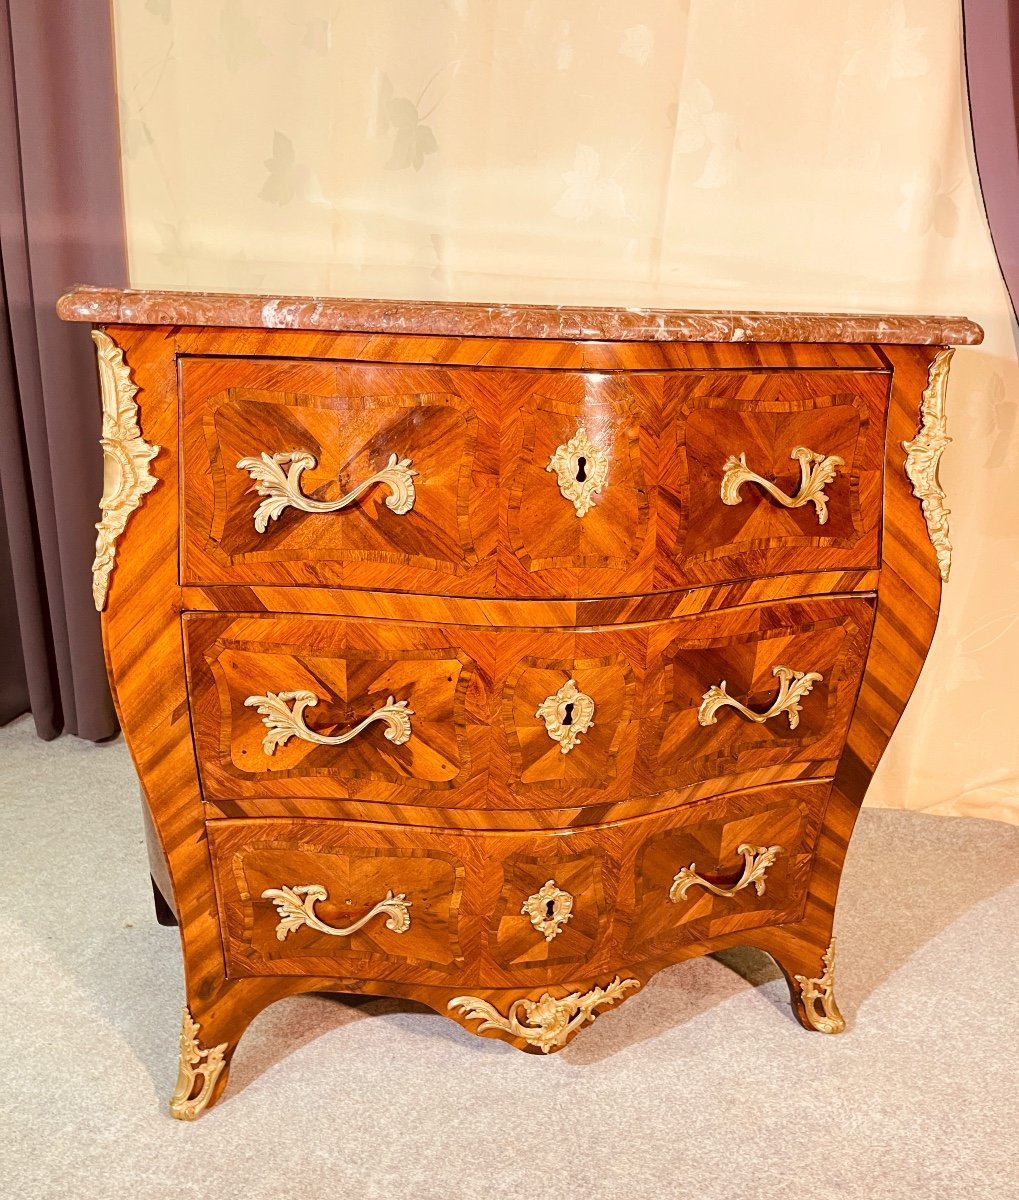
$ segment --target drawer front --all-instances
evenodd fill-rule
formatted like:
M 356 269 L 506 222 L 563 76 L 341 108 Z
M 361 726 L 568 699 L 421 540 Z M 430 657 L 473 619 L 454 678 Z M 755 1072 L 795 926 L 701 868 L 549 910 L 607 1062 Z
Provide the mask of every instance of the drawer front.
M 200 359 L 183 361 L 184 575 L 185 582 L 274 582 L 368 587 L 394 572 L 408 572 L 409 581 L 431 580 L 431 590 L 445 590 L 460 577 L 472 577 L 486 551 L 485 518 L 468 510 L 489 508 L 494 482 L 478 464 L 479 419 L 474 405 L 433 370 L 347 364 Z
M 447 844 L 411 830 L 381 835 L 374 827 L 335 822 L 275 821 L 211 821 L 208 827 L 227 956 L 232 974 L 343 974 L 364 977 L 448 976 L 463 971 L 465 960 L 462 915 L 466 867 L 456 838 Z
M 834 599 L 749 606 L 675 623 L 660 642 L 653 685 L 638 753 L 654 781 L 651 790 L 685 786 L 716 776 L 742 773 L 790 762 L 831 760 L 841 754 L 863 670 L 873 617 L 873 605 L 865 599 Z
M 626 952 L 639 959 L 654 958 L 691 942 L 706 941 L 742 930 L 794 921 L 800 915 L 809 880 L 812 852 L 827 789 L 825 785 L 790 786 L 769 791 L 762 789 L 735 794 L 708 816 L 682 810 L 684 821 L 664 823 L 640 843 L 634 863 L 635 892 L 633 914 L 626 941 Z
M 326 617 L 191 613 L 183 617 L 195 739 L 204 793 L 213 800 L 287 798 L 330 798 L 484 810 L 590 806 L 663 795 L 705 780 L 763 769 L 822 775 L 841 751 L 861 676 L 873 617 L 873 597 L 854 596 L 762 604 L 650 624 L 599 627 L 582 631 L 426 625 Z
M 229 972 L 232 976 L 286 974 L 405 979 L 446 985 L 466 983 L 492 987 L 569 978 L 581 971 L 614 971 L 674 953 L 677 948 L 753 928 L 796 920 L 803 910 L 828 784 L 810 783 L 755 789 L 646 818 L 557 835 L 546 833 L 476 833 L 357 824 L 340 821 L 224 820 L 208 825 Z
M 883 433 L 889 376 L 878 372 L 787 371 L 606 373 L 299 361 L 182 359 L 183 450 L 183 581 L 192 584 L 243 583 L 372 588 L 466 596 L 604 596 L 641 593 L 768 573 L 868 567 L 878 563 Z
M 662 445 L 660 488 L 673 501 L 661 514 L 678 579 L 685 583 L 708 583 L 725 579 L 829 568 L 878 566 L 880 558 L 880 526 L 887 376 L 820 372 L 719 372 L 711 374 L 675 374 L 666 383 L 665 427 L 669 432 Z

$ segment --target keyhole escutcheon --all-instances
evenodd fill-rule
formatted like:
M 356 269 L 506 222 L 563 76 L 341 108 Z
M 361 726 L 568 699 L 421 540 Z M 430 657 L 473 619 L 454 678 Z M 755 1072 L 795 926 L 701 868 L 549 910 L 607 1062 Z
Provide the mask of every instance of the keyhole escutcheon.
M 560 444 L 551 456 L 545 469 L 556 474 L 560 492 L 564 498 L 573 503 L 577 516 L 582 518 L 596 504 L 596 499 L 606 486 L 609 461 L 608 454 L 588 438 L 585 429 L 581 426 L 570 440 Z

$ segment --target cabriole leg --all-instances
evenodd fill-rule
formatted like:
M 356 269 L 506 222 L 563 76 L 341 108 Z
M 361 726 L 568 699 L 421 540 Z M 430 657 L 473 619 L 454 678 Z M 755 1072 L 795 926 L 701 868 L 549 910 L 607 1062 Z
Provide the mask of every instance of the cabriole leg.
M 834 993 L 835 942 L 834 937 L 822 957 L 823 969 L 819 976 L 811 977 L 800 974 L 795 975 L 793 981 L 800 994 L 793 994 L 793 1002 L 801 1021 L 805 1019 L 807 1026 L 823 1033 L 834 1034 L 845 1031 L 845 1021 L 838 1007 Z
M 183 1010 L 180 1043 L 180 1058 L 177 1082 L 170 1100 L 170 1112 L 173 1117 L 180 1120 L 194 1120 L 217 1099 L 225 1086 L 230 1058 L 238 1040 L 211 1045 L 202 1040 L 202 1026 L 193 1019 L 189 1009 L 186 1005 Z
M 295 979 L 271 979 L 219 980 L 210 987 L 208 980 L 198 982 L 188 993 L 188 1002 L 183 1009 L 178 1078 L 169 1105 L 172 1116 L 180 1120 L 194 1120 L 218 1101 L 226 1086 L 232 1057 L 243 1035 L 253 1019 L 268 1005 L 285 996 L 305 989 L 294 986 Z
M 786 977 L 794 1013 L 805 1028 L 828 1034 L 836 1034 L 845 1031 L 846 1024 L 837 1004 L 834 989 L 835 941 L 833 936 L 825 950 L 800 944 L 767 947 Z

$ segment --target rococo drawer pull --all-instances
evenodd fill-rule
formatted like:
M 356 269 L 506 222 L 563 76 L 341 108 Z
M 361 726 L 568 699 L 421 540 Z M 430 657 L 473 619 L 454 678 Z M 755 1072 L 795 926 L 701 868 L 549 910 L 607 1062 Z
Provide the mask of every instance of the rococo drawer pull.
M 411 460 L 392 453 L 386 466 L 364 480 L 348 493 L 333 501 L 322 501 L 306 496 L 301 490 L 301 476 L 306 469 L 313 469 L 317 463 L 316 457 L 307 451 L 290 451 L 245 458 L 238 461 L 237 467 L 248 472 L 256 486 L 255 491 L 263 497 L 254 512 L 254 526 L 259 533 L 266 533 L 269 521 L 278 519 L 288 506 L 309 513 L 332 513 L 345 509 L 376 484 L 387 485 L 391 491 L 384 503 L 397 515 L 403 515 L 412 509 L 416 497 L 413 477 L 418 473 L 411 469 Z
M 414 713 L 406 700 L 397 701 L 391 694 L 385 703 L 343 735 L 328 736 L 317 733 L 307 727 L 303 717 L 304 709 L 318 704 L 318 698 L 314 693 L 302 690 L 249 696 L 243 703 L 248 707 L 256 707 L 268 731 L 262 742 L 263 752 L 270 757 L 277 747 L 283 745 L 293 736 L 314 744 L 335 746 L 349 742 L 373 722 L 380 721 L 386 723 L 385 737 L 395 745 L 402 745 L 410 739 L 412 732 L 410 718 Z M 289 708 L 286 702 L 293 702 L 293 707 Z
M 549 879 L 537 892 L 529 896 L 522 904 L 521 914 L 529 917 L 534 928 L 544 936 L 546 942 L 550 942 L 563 931 L 563 927 L 571 918 L 574 900 L 571 894 L 559 888 L 553 879 Z
M 535 717 L 544 720 L 548 736 L 559 744 L 562 754 L 568 754 L 577 743 L 580 736 L 592 726 L 596 703 L 592 698 L 578 689 L 575 680 L 569 679 L 556 693 L 547 697 L 536 710 Z
M 721 500 L 729 506 L 741 503 L 740 489 L 745 482 L 757 484 L 781 505 L 787 508 L 795 508 L 814 503 L 819 524 L 824 525 L 828 520 L 827 497 L 823 489 L 835 479 L 839 467 L 844 466 L 844 459 L 836 455 L 827 456 L 798 445 L 791 452 L 790 457 L 799 461 L 801 474 L 800 487 L 793 497 L 783 492 L 772 482 L 750 470 L 747 465 L 745 452 L 737 456 L 731 454 L 724 464 L 721 485 Z
M 681 868 L 674 878 L 669 894 L 670 902 L 679 903 L 686 899 L 689 889 L 695 886 L 701 887 L 720 897 L 731 897 L 753 883 L 758 896 L 764 896 L 766 888 L 765 873 L 784 848 L 779 845 L 761 847 L 743 843 L 736 851 L 744 857 L 744 867 L 742 876 L 736 883 L 728 887 L 721 887 L 696 873 L 696 864 Z
M 290 887 L 285 885 L 278 889 L 267 889 L 262 892 L 262 898 L 272 900 L 280 917 L 276 930 L 277 939 L 282 942 L 289 934 L 304 925 L 323 933 L 335 936 L 349 936 L 361 929 L 376 916 L 387 913 L 386 928 L 398 933 L 405 933 L 410 927 L 410 916 L 408 910 L 412 905 L 404 892 L 396 895 L 391 890 L 362 917 L 348 927 L 339 928 L 328 925 L 314 914 L 315 903 L 328 899 L 326 887 L 316 884 Z
M 474 996 L 458 996 L 448 1002 L 448 1010 L 463 1010 L 464 1019 L 483 1021 L 476 1031 L 480 1033 L 490 1029 L 498 1029 L 538 1047 L 547 1055 L 553 1048 L 563 1046 L 571 1034 L 583 1024 L 594 1019 L 596 1008 L 617 1002 L 628 991 L 640 987 L 638 979 L 621 979 L 618 975 L 606 988 L 596 987 L 585 993 L 574 992 L 562 998 L 556 998 L 546 991 L 536 1002 L 525 998 L 512 1001 L 505 1017 L 489 1002 Z
M 703 727 L 717 723 L 717 711 L 724 706 L 732 707 L 747 719 L 760 724 L 783 713 L 788 715 L 790 729 L 796 729 L 799 723 L 800 700 L 811 692 L 814 683 L 823 681 L 821 673 L 797 671 L 785 666 L 775 666 L 772 673 L 779 679 L 779 693 L 772 705 L 763 713 L 755 712 L 727 694 L 725 679 L 718 685 L 712 685 L 704 694 L 698 713 L 698 721 Z
M 559 445 L 551 456 L 546 468 L 547 472 L 555 472 L 562 496 L 574 504 L 578 518 L 583 518 L 594 504 L 594 496 L 602 490 L 606 483 L 609 461 L 606 453 L 589 440 L 585 430 L 582 426 L 567 443 Z

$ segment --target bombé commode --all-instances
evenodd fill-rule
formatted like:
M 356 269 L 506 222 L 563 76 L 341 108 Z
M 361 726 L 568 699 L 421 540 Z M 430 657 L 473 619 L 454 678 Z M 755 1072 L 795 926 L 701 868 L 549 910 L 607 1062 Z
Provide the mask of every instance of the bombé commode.
M 859 805 L 926 658 L 952 553 L 938 462 L 946 445 L 945 390 L 952 345 L 978 343 L 980 328 L 959 318 L 493 306 L 79 289 L 60 300 L 61 316 L 94 324 L 102 387 L 106 476 L 94 574 L 112 685 L 150 813 L 152 877 L 179 921 L 187 988 L 174 1116 L 192 1119 L 219 1097 L 241 1033 L 263 1007 L 286 994 L 327 990 L 414 998 L 475 1031 L 532 1051 L 550 1053 L 669 964 L 740 943 L 768 951 L 784 971 L 799 1021 L 826 1034 L 844 1028 L 834 993 L 833 915 L 839 876 Z

